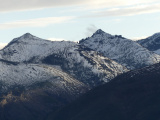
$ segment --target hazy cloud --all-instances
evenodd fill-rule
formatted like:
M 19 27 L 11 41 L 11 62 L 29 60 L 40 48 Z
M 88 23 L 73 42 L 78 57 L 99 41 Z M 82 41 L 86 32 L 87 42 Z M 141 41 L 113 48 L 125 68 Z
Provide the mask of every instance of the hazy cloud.
M 40 18 L 36 19 L 22 20 L 10 22 L 2 23 L 0 25 L 0 29 L 9 29 L 13 28 L 26 27 L 40 27 L 49 26 L 47 25 L 62 23 L 67 22 L 73 19 L 75 17 L 50 17 L 46 18 Z
M 87 38 L 88 37 L 90 36 L 95 32 L 97 31 L 95 30 L 99 29 L 94 25 L 89 25 L 91 26 L 87 27 L 87 30 L 85 34 Z

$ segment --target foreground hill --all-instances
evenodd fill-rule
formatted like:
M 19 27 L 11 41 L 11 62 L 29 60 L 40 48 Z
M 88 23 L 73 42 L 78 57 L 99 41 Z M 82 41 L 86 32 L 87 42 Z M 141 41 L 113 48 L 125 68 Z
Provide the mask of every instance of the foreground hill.
M 159 110 L 160 104 L 160 64 L 155 64 L 155 65 L 141 69 L 129 72 L 119 76 L 110 82 L 102 86 L 100 86 L 90 91 L 86 94 L 71 104 L 60 110 L 55 114 L 50 115 L 48 120 L 118 120 L 159 120 L 160 118 L 160 108 Z
M 113 60 L 114 60 L 120 64 L 125 66 L 129 69 L 133 69 L 140 68 L 157 63 L 160 61 L 160 56 L 148 50 L 137 43 L 131 40 L 125 38 L 120 35 L 111 35 L 99 29 L 90 37 L 85 39 L 82 39 L 79 43 L 91 49 L 101 53 L 105 56 Z

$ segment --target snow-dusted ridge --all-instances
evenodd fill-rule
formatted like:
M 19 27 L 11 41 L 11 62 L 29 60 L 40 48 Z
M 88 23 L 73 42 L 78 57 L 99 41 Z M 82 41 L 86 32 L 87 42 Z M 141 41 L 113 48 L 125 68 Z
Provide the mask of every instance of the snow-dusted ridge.
M 125 38 L 120 35 L 111 35 L 107 33 L 106 33 L 100 29 L 96 31 L 92 36 L 85 39 L 82 39 L 79 43 L 91 49 L 101 53 L 105 56 L 125 66 L 129 69 L 134 69 L 139 68 L 157 63 L 160 61 L 160 56 L 148 50 L 137 43 L 131 40 Z
M 78 87 L 80 85 L 83 89 L 83 87 L 89 89 L 95 86 L 102 84 L 103 82 L 107 82 L 116 76 L 125 72 L 128 71 L 125 67 L 101 55 L 96 52 L 81 45 L 77 43 L 68 41 L 51 41 L 42 39 L 34 36 L 29 33 L 27 33 L 22 36 L 14 39 L 3 49 L 0 52 L 0 63 L 1 69 L 0 73 L 1 81 L 7 86 L 11 86 L 16 84 L 18 85 L 27 86 L 39 82 L 49 81 L 54 82 L 60 86 L 65 86 L 62 84 L 67 82 L 67 89 L 72 89 L 73 86 L 69 86 L 69 82 L 73 81 L 73 85 Z M 61 76 L 63 82 L 61 83 L 57 76 Z M 65 81 L 69 79 L 71 81 Z M 68 78 L 64 76 L 69 76 Z M 58 89 L 62 89 L 61 87 Z M 75 82 L 78 81 L 79 83 Z
M 1 58 L 9 61 L 20 62 L 27 61 L 31 59 L 33 57 L 39 57 L 36 59 L 42 59 L 42 58 L 55 52 L 62 51 L 63 51 L 65 47 L 69 47 L 74 45 L 77 44 L 73 42 L 57 41 L 51 41 L 42 39 L 34 36 L 29 33 L 27 33 L 22 36 L 14 39 L 2 50 L 0 51 L 1 57 Z
M 128 71 L 128 69 L 122 65 L 128 66 L 127 62 L 128 63 L 125 59 L 129 60 L 133 59 L 134 63 L 136 61 L 142 60 L 140 65 L 144 63 L 145 64 L 147 60 L 151 59 L 151 64 L 154 63 L 152 58 L 158 58 L 153 53 L 142 47 L 138 44 L 133 43 L 126 39 L 121 36 L 113 36 L 104 32 L 101 29 L 91 36 L 95 39 L 89 38 L 80 42 L 80 44 L 74 42 L 66 41 L 51 41 L 39 38 L 28 33 L 27 33 L 20 37 L 13 39 L 4 49 L 0 50 L 0 111 L 5 114 L 2 118 L 11 120 L 14 115 L 16 120 L 29 119 L 38 120 L 47 118 L 47 115 L 53 111 L 56 110 L 65 105 L 94 87 L 105 83 L 109 81 L 118 75 Z M 111 58 L 115 58 L 117 61 L 124 57 L 120 63 L 123 63 L 123 65 L 119 64 L 116 62 L 102 55 L 106 53 L 110 53 Z M 82 45 L 82 43 L 86 42 L 87 41 L 89 46 Z M 134 67 L 135 69 L 135 64 L 131 62 L 132 63 L 129 68 Z M 100 49 L 109 51 L 104 51 L 101 53 Z M 133 55 L 134 53 L 136 57 L 134 59 Z M 124 46 L 131 47 L 129 49 Z M 112 42 L 107 39 L 113 40 Z M 91 47 L 93 41 L 93 47 Z M 124 55 L 126 53 L 126 57 Z M 111 47 L 107 46 L 110 45 Z
M 160 55 L 160 32 L 158 33 L 156 33 L 149 37 L 145 39 L 139 40 L 136 42 L 138 43 L 149 50 L 154 52 Z
M 85 88 L 85 85 L 82 83 L 76 80 L 72 77 L 66 73 L 55 68 L 46 65 L 40 64 L 42 65 L 34 64 L 20 64 L 14 65 L 2 62 L 0 62 L 0 66 L 4 69 L 0 69 L 0 82 L 2 82 L 1 91 L 7 90 L 9 87 L 17 85 L 19 86 L 23 86 L 27 87 L 38 82 L 49 82 L 55 86 L 58 88 L 56 89 L 63 89 L 63 90 L 67 89 L 71 89 L 76 88 L 83 87 Z M 73 90 L 70 90 L 70 91 L 71 92 Z

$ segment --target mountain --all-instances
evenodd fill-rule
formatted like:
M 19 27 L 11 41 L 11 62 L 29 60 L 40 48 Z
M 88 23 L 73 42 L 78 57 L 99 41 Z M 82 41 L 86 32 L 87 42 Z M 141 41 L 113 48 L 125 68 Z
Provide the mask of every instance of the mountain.
M 125 67 L 82 45 L 78 44 L 74 42 L 66 41 L 50 41 L 39 38 L 30 34 L 31 33 L 27 33 L 19 37 L 14 39 L 5 47 L 0 51 L 0 67 L 1 65 L 0 74 L 0 119 L 3 120 L 37 120 L 43 120 L 49 113 L 54 112 L 61 107 L 69 103 L 89 90 L 95 87 L 103 84 L 109 81 L 118 75 L 128 71 Z
M 23 63 L 44 64 L 55 66 L 57 66 L 61 69 L 80 81 L 83 82 L 89 86 L 95 86 L 99 84 L 104 81 L 106 82 L 113 78 L 119 74 L 120 74 L 127 71 L 127 69 L 121 65 L 120 65 L 113 61 L 103 56 L 92 50 L 85 47 L 74 42 L 66 41 L 48 41 L 34 36 L 28 33 L 22 36 L 11 41 L 4 49 L 0 51 L 0 57 L 5 60 L 14 62 Z
M 48 118 L 47 120 L 118 120 L 159 120 L 160 118 L 160 108 L 159 110 L 160 104 L 160 71 L 160 63 L 144 68 L 143 69 L 135 70 L 125 73 L 117 77 L 111 81 L 88 92 L 77 100 L 72 103 L 61 109 L 55 114 L 51 114 Z
M 155 33 L 155 34 L 145 39 L 139 40 L 136 42 L 138 43 L 149 50 L 154 52 L 160 55 L 160 33 Z
M 75 45 L 77 43 L 71 42 L 54 42 L 45 40 L 32 35 L 30 33 L 26 33 L 20 37 L 14 39 L 5 47 L 0 52 L 1 58 L 9 61 L 18 62 L 23 62 L 34 61 L 34 62 L 38 61 L 43 58 L 44 58 L 52 53 L 57 52 L 57 53 L 63 51 L 64 51 L 65 47 L 66 49 L 68 48 Z
M 113 35 L 106 33 L 100 29 L 96 31 L 92 36 L 85 39 L 80 40 L 80 44 L 85 46 L 91 49 L 103 54 L 104 56 L 109 58 L 125 66 L 129 69 L 135 69 L 140 68 L 157 63 L 160 61 L 160 56 L 148 50 L 137 43 L 133 41 L 123 37 L 120 35 Z

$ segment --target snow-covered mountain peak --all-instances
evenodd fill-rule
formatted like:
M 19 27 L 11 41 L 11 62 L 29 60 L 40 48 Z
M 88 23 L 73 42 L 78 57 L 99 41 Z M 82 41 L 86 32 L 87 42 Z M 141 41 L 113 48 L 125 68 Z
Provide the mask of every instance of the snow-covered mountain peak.
M 100 36 L 104 36 L 111 37 L 112 35 L 107 33 L 100 29 L 99 29 L 90 37 L 98 36 L 96 37 Z
M 93 34 L 101 34 L 105 33 L 103 30 L 99 29 Z
M 135 42 L 131 40 L 125 38 L 120 35 L 113 35 L 103 32 L 105 33 L 99 34 L 93 34 L 92 36 L 85 39 L 80 40 L 80 44 L 85 46 L 91 49 L 103 54 L 104 56 L 116 61 L 117 62 L 125 66 L 129 69 L 133 69 L 143 67 L 149 65 L 151 65 L 160 61 L 160 56 L 153 53 L 144 48 Z
M 25 33 L 24 35 L 21 35 L 25 38 L 30 38 L 35 36 L 29 33 Z
M 37 64 L 41 64 L 58 65 L 59 67 L 60 68 L 68 73 L 76 79 L 82 81 L 90 86 L 95 86 L 102 83 L 103 81 L 107 82 L 119 74 L 128 71 L 125 67 L 105 57 L 100 54 L 77 43 L 68 41 L 50 41 L 42 39 L 32 36 L 29 35 L 31 34 L 26 34 L 16 39 L 2 50 L 0 52 L 0 59 L 8 61 L 10 61 L 18 63 L 25 63 L 30 64 L 28 63 Z M 27 37 L 31 37 L 30 39 Z
M 65 50 L 63 49 L 71 48 L 69 47 L 73 46 L 77 44 L 74 42 L 66 41 L 60 42 L 62 41 L 51 41 L 39 38 L 28 33 L 14 39 L 5 47 L 0 52 L 0 58 L 5 59 L 11 61 L 18 62 L 22 62 L 27 61 L 33 58 L 36 58 L 36 61 L 38 58 L 41 59 L 51 54 L 61 52 Z
M 13 39 L 6 47 L 7 47 L 12 44 L 16 42 L 23 42 L 21 41 L 25 42 L 28 42 L 34 40 L 44 40 L 42 39 L 37 37 L 29 33 L 25 33 L 25 34 L 19 37 Z
M 42 40 L 42 39 L 35 36 L 29 33 L 25 33 L 25 34 L 15 39 L 19 40 L 17 41 L 21 41 L 34 40 Z

